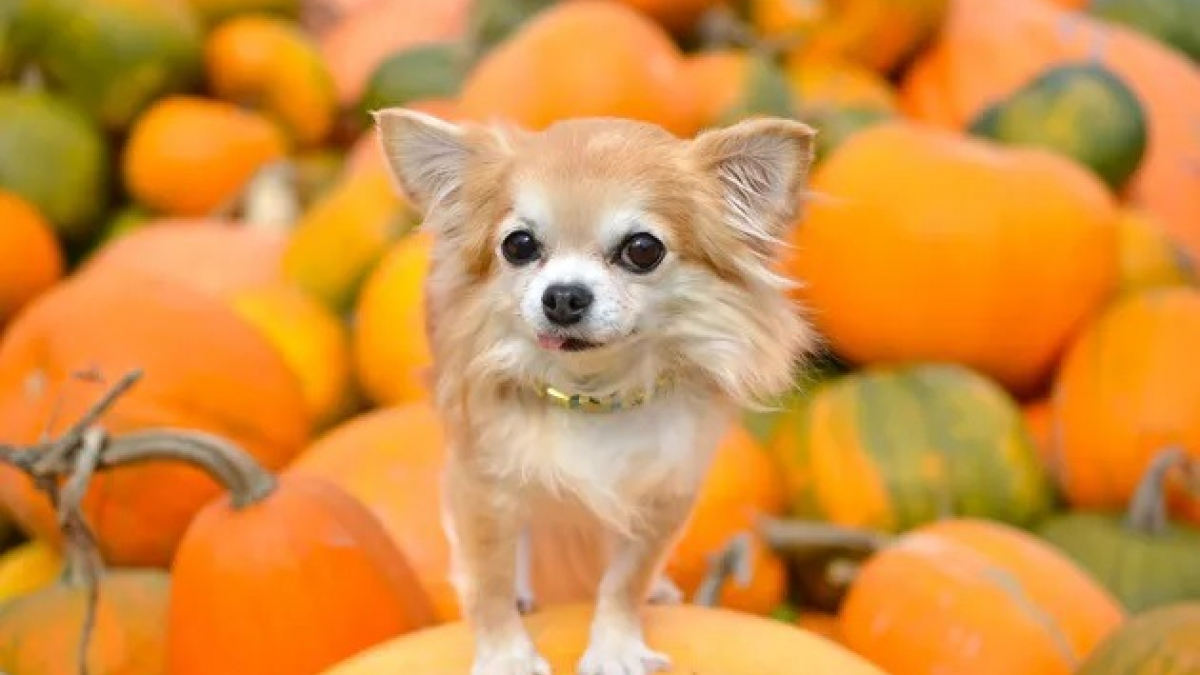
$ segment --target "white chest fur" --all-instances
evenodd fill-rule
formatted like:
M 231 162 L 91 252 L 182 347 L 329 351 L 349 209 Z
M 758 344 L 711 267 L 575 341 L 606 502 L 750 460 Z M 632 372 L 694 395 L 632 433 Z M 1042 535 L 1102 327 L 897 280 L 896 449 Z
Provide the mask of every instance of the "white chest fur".
M 546 404 L 509 403 L 504 414 L 489 416 L 477 449 L 489 471 L 506 476 L 506 483 L 521 485 L 518 496 L 528 516 L 567 519 L 590 516 L 616 531 L 627 530 L 637 518 L 637 505 L 653 495 L 691 491 L 702 479 L 712 453 L 729 423 L 730 413 L 722 404 L 707 397 L 676 391 L 637 408 L 613 412 L 589 412 L 562 409 Z

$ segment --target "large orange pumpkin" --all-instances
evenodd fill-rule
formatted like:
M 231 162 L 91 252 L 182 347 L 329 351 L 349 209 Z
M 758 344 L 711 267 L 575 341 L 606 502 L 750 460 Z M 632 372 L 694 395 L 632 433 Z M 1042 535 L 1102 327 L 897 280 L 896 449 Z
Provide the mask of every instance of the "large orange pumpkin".
M 64 275 L 65 265 L 63 253 L 52 226 L 31 203 L 13 193 L 0 192 L 0 253 L 0 329 L 25 305 L 58 281 Z
M 58 434 L 101 395 L 101 386 L 77 380 L 74 373 L 94 369 L 111 382 L 133 368 L 143 369 L 143 378 L 104 416 L 103 425 L 118 433 L 149 426 L 172 425 L 224 434 L 244 447 L 268 467 L 283 467 L 302 447 L 310 430 L 310 418 L 299 380 L 269 341 L 218 299 L 162 277 L 132 270 L 97 270 L 76 275 L 40 297 L 10 327 L 0 348 L 0 435 L 6 442 L 33 443 L 47 430 Z M 167 565 L 188 522 L 206 501 L 217 494 L 217 485 L 197 470 L 174 464 L 152 463 L 107 471 L 94 477 L 83 507 L 97 534 L 104 557 L 112 565 Z M 16 470 L 0 468 L 0 497 L 28 531 L 54 542 L 59 538 L 56 518 L 46 499 Z
M 101 247 L 82 269 L 87 272 L 118 269 L 143 271 L 219 297 L 274 344 L 300 379 L 315 425 L 324 426 L 346 412 L 352 403 L 348 331 L 336 314 L 283 277 L 284 248 L 293 242 L 282 233 L 249 228 L 235 222 L 183 218 L 155 220 Z
M 433 624 L 434 612 L 405 559 L 368 508 L 333 483 L 314 475 L 288 474 L 276 478 L 265 472 L 239 470 L 239 485 L 227 485 L 231 495 L 209 503 L 197 515 L 180 544 L 173 567 L 168 626 L 168 675 L 207 675 L 216 671 L 237 675 L 311 675 L 381 641 Z
M 166 215 L 183 216 L 205 216 L 230 203 L 260 168 L 287 155 L 288 143 L 281 129 L 262 115 L 227 102 L 192 96 L 177 95 L 159 99 L 140 116 L 133 126 L 124 150 L 122 173 L 126 188 L 142 204 Z
M 1045 543 L 1021 530 L 984 520 L 945 520 L 914 529 L 868 559 L 861 567 L 839 613 L 843 643 L 893 675 L 930 675 L 936 673 L 969 673 L 973 675 L 1070 675 L 1082 659 L 1126 618 L 1118 602 L 1079 567 Z
M 1008 95 L 1049 66 L 1084 59 L 1097 59 L 1134 89 L 1148 118 L 1149 144 L 1142 164 L 1134 176 L 1129 199 L 1162 219 L 1165 225 L 1197 260 L 1200 255 L 1200 175 L 1194 165 L 1200 154 L 1200 135 L 1195 132 L 1195 120 L 1200 118 L 1200 73 L 1186 57 L 1130 29 L 1054 5 L 1046 0 L 954 0 L 950 16 L 937 44 L 912 65 L 902 87 L 902 105 L 909 114 L 945 126 L 963 129 L 988 105 Z
M 1200 459 L 1200 360 L 1196 357 L 1200 340 L 1200 290 L 1181 285 L 1129 294 L 1115 302 L 1072 345 L 1065 355 L 1055 387 L 1053 405 L 1058 433 L 1053 448 L 1058 480 L 1068 501 L 1078 508 L 1123 509 L 1153 457 L 1166 447 L 1177 446 Z M 1200 523 L 1200 497 L 1191 501 L 1194 514 Z
M 440 419 L 427 402 L 377 409 L 353 418 L 318 437 L 288 468 L 289 473 L 313 474 L 337 484 L 355 497 L 375 514 L 409 561 L 434 605 L 439 621 L 449 621 L 459 618 L 458 600 L 448 578 L 449 552 L 439 513 L 438 486 L 445 452 L 443 428 Z
M 699 128 L 681 72 L 682 54 L 666 32 L 646 16 L 626 6 L 605 0 L 575 0 L 556 4 L 538 13 L 492 50 L 475 67 L 459 92 L 460 110 L 464 117 L 485 120 L 496 117 L 538 130 L 562 119 L 583 116 L 618 116 L 658 123 L 677 134 L 692 134 Z
M 166 620 L 171 577 L 164 571 L 117 569 L 105 572 L 100 577 L 94 626 L 87 654 L 87 672 L 93 675 L 164 675 L 166 660 Z M 0 672 L 24 675 L 77 675 L 82 672 L 78 659 L 78 648 L 88 592 L 82 583 L 61 581 L 0 605 Z
M 881 670 L 829 640 L 780 621 L 729 610 L 692 606 L 649 607 L 642 612 L 646 641 L 650 648 L 665 652 L 674 662 L 673 672 L 691 675 L 793 675 L 804 672 L 844 675 L 886 675 Z M 326 671 L 321 675 L 393 675 L 400 673 L 439 675 L 467 675 L 470 671 L 474 645 L 471 631 L 465 624 L 457 623 L 430 629 L 381 644 Z M 524 619 L 527 630 L 554 673 L 573 673 L 587 643 L 593 608 L 575 605 L 547 609 Z
M 288 239 L 281 234 L 243 227 L 232 221 L 191 218 L 154 220 L 103 245 L 80 268 L 81 272 L 96 270 L 106 271 L 116 269 L 142 272 L 187 285 L 199 291 L 226 298 L 244 288 L 271 283 L 281 277 L 281 259 Z
M 808 285 L 799 294 L 812 304 L 814 319 L 839 353 L 857 363 L 953 361 L 975 368 L 1023 396 L 1042 387 L 1066 342 L 1110 295 L 1117 278 L 1116 204 L 1099 180 L 1079 165 L 1046 151 L 1004 147 L 920 124 L 899 120 L 875 125 L 851 137 L 815 171 L 811 189 L 820 196 L 790 237 L 797 248 L 787 263 L 789 271 Z

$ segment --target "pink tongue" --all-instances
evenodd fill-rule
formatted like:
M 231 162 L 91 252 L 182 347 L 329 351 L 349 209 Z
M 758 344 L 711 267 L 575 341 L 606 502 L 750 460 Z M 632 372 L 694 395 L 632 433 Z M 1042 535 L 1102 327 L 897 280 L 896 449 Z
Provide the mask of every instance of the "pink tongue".
M 565 343 L 567 339 L 559 337 L 542 335 L 538 337 L 539 344 L 542 348 L 549 349 L 561 349 Z

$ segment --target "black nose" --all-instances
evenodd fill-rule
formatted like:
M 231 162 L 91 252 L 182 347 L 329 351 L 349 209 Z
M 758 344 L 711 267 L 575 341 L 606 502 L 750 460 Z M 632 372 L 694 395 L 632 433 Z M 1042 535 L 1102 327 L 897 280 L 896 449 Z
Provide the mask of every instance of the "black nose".
M 576 324 L 584 315 L 593 300 L 593 293 L 586 287 L 579 284 L 553 284 L 546 288 L 542 298 L 542 302 L 545 314 L 550 321 L 561 326 Z

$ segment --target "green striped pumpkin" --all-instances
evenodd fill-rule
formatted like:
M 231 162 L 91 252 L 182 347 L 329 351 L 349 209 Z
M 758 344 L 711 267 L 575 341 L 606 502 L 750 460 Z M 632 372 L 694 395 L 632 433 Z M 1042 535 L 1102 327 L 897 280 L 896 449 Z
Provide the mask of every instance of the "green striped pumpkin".
M 1073 559 L 1118 598 L 1129 612 L 1138 612 L 1181 601 L 1200 601 L 1200 528 L 1170 520 L 1164 490 L 1167 471 L 1183 460 L 1183 450 L 1171 449 L 1158 455 L 1147 470 L 1125 514 L 1094 511 L 1073 511 L 1048 519 L 1037 527 L 1037 533 Z
M 1134 615 L 1096 647 L 1077 669 L 1074 675 L 1200 675 L 1200 602 L 1167 605 Z
M 204 35 L 200 23 L 186 0 L 16 0 L 3 28 L 9 35 L 0 34 L 0 43 L 10 42 L 2 49 L 6 68 L 14 69 L 34 66 L 56 93 L 94 118 L 105 131 L 122 132 L 151 102 L 167 94 L 191 90 L 202 83 L 202 52 Z
M 1017 404 L 994 382 L 968 368 L 951 364 L 917 364 L 905 366 L 868 368 L 825 382 L 815 390 L 810 400 L 793 407 L 780 422 L 771 444 L 786 477 L 792 515 L 889 532 L 901 532 L 941 518 L 959 516 L 987 518 L 1019 526 L 1029 525 L 1047 514 L 1053 506 L 1053 486 L 1040 460 Z

